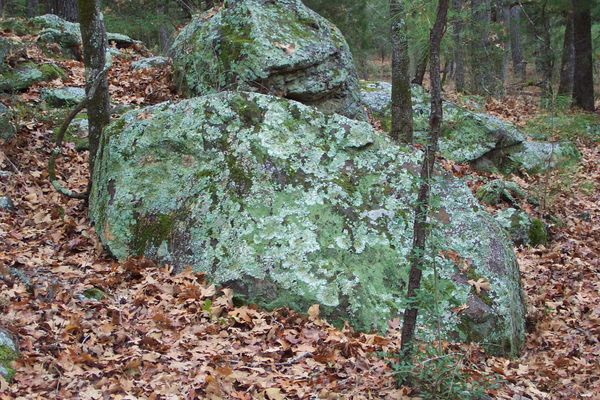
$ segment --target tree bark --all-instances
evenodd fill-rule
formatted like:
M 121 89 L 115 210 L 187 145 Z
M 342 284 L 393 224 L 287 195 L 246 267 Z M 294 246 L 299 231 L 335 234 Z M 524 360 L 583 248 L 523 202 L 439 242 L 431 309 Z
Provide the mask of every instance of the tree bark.
M 169 31 L 167 27 L 163 21 L 159 28 L 159 43 L 161 48 L 161 52 L 164 56 L 168 53 L 170 46 L 170 38 Z M 157 10 L 160 15 L 168 15 L 168 2 L 160 2 L 158 5 Z
M 37 16 L 39 12 L 39 0 L 27 0 L 27 17 L 30 18 Z
M 77 22 L 79 14 L 78 11 L 78 0 L 46 0 L 46 12 L 49 13 L 54 14 L 68 21 L 73 22 Z M 94 0 L 90 0 L 91 3 Z
M 93 83 L 106 67 L 106 56 L 107 38 L 104 24 L 97 0 L 78 0 L 80 15 L 80 25 L 84 58 L 84 63 L 86 70 L 86 93 L 90 93 Z M 99 148 L 100 140 L 103 129 L 110 121 L 110 105 L 108 87 L 108 81 L 105 75 L 87 105 L 89 128 L 89 162 L 90 174 L 89 187 L 93 181 L 94 164 Z
M 391 31 L 392 45 L 392 109 L 391 136 L 393 140 L 412 144 L 413 136 L 412 101 L 410 80 L 409 73 L 409 59 L 407 35 L 407 29 L 405 21 L 405 13 L 403 7 L 402 0 L 390 0 Z
M 470 66 L 472 78 L 471 85 L 471 92 L 483 95 L 501 95 L 503 92 L 502 69 L 502 55 L 499 50 L 492 45 L 490 38 L 491 14 L 491 5 L 490 0 L 472 0 L 471 4 L 473 41 L 471 45 Z
M 558 94 L 562 96 L 572 96 L 573 88 L 574 66 L 575 58 L 573 23 L 573 16 L 571 12 L 566 15 L 565 22 L 565 31 L 563 43 L 563 49 L 561 59 L 560 79 L 559 83 Z
M 429 61 L 429 48 L 427 51 L 419 61 L 416 68 L 415 75 L 412 81 L 413 84 L 416 84 L 422 86 L 423 84 L 425 75 Z
M 540 53 L 540 63 L 542 75 L 541 90 L 542 106 L 548 107 L 553 96 L 552 93 L 552 83 L 554 68 L 554 61 L 551 38 L 551 32 L 547 7 L 547 2 L 544 1 L 541 8 L 541 16 L 540 20 L 542 25 L 541 37 L 542 37 Z
M 523 55 L 520 24 L 521 14 L 521 5 L 515 5 L 510 8 L 510 45 L 513 69 L 514 73 L 520 80 L 525 81 L 526 79 L 526 65 L 524 61 Z
M 460 93 L 465 93 L 465 58 L 464 45 L 462 36 L 464 23 L 462 15 L 463 9 L 462 5 L 462 0 L 452 0 L 452 7 L 454 11 L 454 15 L 452 23 L 453 29 L 454 52 L 455 74 L 455 83 L 456 91 Z
M 594 89 L 593 72 L 592 49 L 591 20 L 591 0 L 572 0 L 573 11 L 574 47 L 575 60 L 574 67 L 573 105 L 587 111 L 594 111 L 595 106 L 594 101 Z
M 412 346 L 415 332 L 418 313 L 418 307 L 414 302 L 417 291 L 420 287 L 425 247 L 429 232 L 427 225 L 427 218 L 430 206 L 430 179 L 433 175 L 435 162 L 443 115 L 441 92 L 440 61 L 440 48 L 446 25 L 449 0 L 439 0 L 438 4 L 436 20 L 430 35 L 431 114 L 429 122 L 430 131 L 421 169 L 421 180 L 415 212 L 415 217 L 413 229 L 413 245 L 411 253 L 407 299 L 410 305 L 404 314 L 401 337 L 401 347 L 404 357 L 409 359 L 412 353 Z

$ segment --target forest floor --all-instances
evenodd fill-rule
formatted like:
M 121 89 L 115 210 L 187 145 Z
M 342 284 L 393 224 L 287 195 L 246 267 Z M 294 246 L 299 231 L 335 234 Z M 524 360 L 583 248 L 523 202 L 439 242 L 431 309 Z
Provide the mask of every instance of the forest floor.
M 47 165 L 55 123 L 46 111 L 40 111 L 40 87 L 34 87 L 18 96 L 13 106 L 39 110 L 27 113 L 17 137 L 0 150 L 0 167 L 9 174 L 0 175 L 0 191 L 14 200 L 16 211 L 0 211 L 0 325 L 18 337 L 22 357 L 16 364 L 16 377 L 10 385 L 0 378 L 0 398 L 63 399 L 181 399 L 417 399 L 407 388 L 398 388 L 388 355 L 399 351 L 399 321 L 392 321 L 386 337 L 336 329 L 319 319 L 316 306 L 304 316 L 283 309 L 268 313 L 249 306 L 233 306 L 232 291 L 208 285 L 202 275 L 190 271 L 176 275 L 145 260 L 113 261 L 102 249 L 87 218 L 85 203 L 60 197 L 48 183 Z M 528 335 L 522 357 L 512 360 L 488 356 L 477 345 L 450 346 L 464 354 L 460 367 L 475 380 L 483 376 L 496 376 L 501 384 L 487 393 L 498 399 L 598 399 L 600 391 L 600 273 L 599 255 L 600 231 L 600 149 L 597 142 L 577 142 L 583 158 L 577 167 L 539 177 L 512 177 L 527 190 L 545 193 L 545 214 L 558 217 L 562 223 L 551 227 L 551 242 L 545 247 L 517 249 L 528 306 Z M 129 60 L 117 58 L 109 80 L 114 103 L 144 105 L 172 98 L 168 70 L 132 71 Z M 530 98 L 513 97 L 488 103 L 487 111 L 520 124 L 540 114 Z M 70 188 L 82 190 L 86 187 L 87 155 L 68 145 L 58 166 Z M 53 81 L 48 86 L 84 86 L 83 67 L 78 61 L 59 62 L 70 73 L 67 82 Z M 492 176 L 478 175 L 467 167 L 443 162 L 446 168 L 472 182 L 473 189 Z M 43 54 L 28 55 L 39 62 L 44 61 Z M 524 204 L 534 214 L 541 212 Z M 87 299 L 99 294 L 100 300 Z

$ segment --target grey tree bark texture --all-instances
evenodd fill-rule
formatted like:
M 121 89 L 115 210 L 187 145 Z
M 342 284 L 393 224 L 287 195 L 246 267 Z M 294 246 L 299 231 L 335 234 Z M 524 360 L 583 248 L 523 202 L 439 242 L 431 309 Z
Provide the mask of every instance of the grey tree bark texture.
M 66 20 L 72 22 L 78 22 L 78 0 L 46 0 L 46 12 L 57 15 Z M 93 0 L 89 1 L 93 3 Z
M 433 175 L 443 115 L 441 91 L 442 91 L 440 72 L 440 48 L 446 25 L 449 0 L 439 0 L 438 4 L 436 20 L 430 34 L 430 64 L 431 86 L 431 114 L 429 122 L 430 130 L 422 164 L 420 177 L 421 181 L 416 205 L 413 229 L 413 245 L 410 258 L 410 266 L 407 299 L 410 301 L 415 299 L 416 293 L 420 287 L 426 241 L 428 237 L 427 218 L 430 206 L 430 179 Z M 418 313 L 418 306 L 412 303 L 404 313 L 401 337 L 401 347 L 404 358 L 410 359 L 415 332 Z
M 502 67 L 502 61 L 503 55 L 499 49 L 492 45 L 490 38 L 491 16 L 491 5 L 490 0 L 471 0 L 471 24 L 472 36 L 470 58 L 471 81 L 470 90 L 473 94 L 488 95 L 499 95 L 503 94 Z
M 591 19 L 591 0 L 572 0 L 573 12 L 574 36 L 574 51 L 575 55 L 574 72 L 573 97 L 573 105 L 587 111 L 594 111 L 594 90 L 592 48 Z
M 99 8 L 98 0 L 78 0 L 80 19 L 80 25 L 84 58 L 84 63 L 86 71 L 86 93 L 90 93 L 93 84 L 97 77 L 106 68 L 106 56 L 107 38 L 103 18 Z M 110 121 L 110 105 L 108 87 L 108 81 L 105 76 L 87 105 L 89 128 L 89 151 L 90 187 L 93 180 L 94 163 L 99 147 L 100 140 L 103 129 Z
M 454 46 L 453 53 L 455 68 L 455 76 L 454 74 L 456 91 L 460 93 L 465 93 L 465 56 L 463 38 L 463 29 L 464 23 L 462 14 L 463 10 L 463 0 L 452 0 L 452 7 L 454 14 L 452 21 L 452 30 Z
M 521 5 L 513 5 L 510 9 L 510 45 L 513 69 L 516 76 L 523 81 L 526 79 L 526 64 L 523 55 L 521 33 Z
M 559 86 L 558 91 L 558 95 L 571 97 L 573 90 L 574 64 L 575 48 L 574 50 L 573 19 L 572 11 L 565 16 L 565 30 L 563 42 L 563 47 L 561 59 L 561 64 Z
M 393 140 L 411 144 L 413 140 L 413 127 L 411 87 L 409 73 L 409 66 L 410 62 L 408 49 L 407 28 L 405 21 L 405 12 L 403 7 L 402 0 L 390 0 L 389 8 L 391 19 L 392 57 L 392 109 L 391 136 Z
M 39 12 L 39 0 L 27 0 L 27 17 L 30 18 L 37 16 Z

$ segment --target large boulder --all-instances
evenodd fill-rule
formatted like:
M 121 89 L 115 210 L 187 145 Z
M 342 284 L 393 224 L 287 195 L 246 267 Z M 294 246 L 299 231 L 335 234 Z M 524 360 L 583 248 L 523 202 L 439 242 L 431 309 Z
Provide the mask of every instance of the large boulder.
M 397 146 L 365 122 L 355 121 L 336 114 L 329 115 L 293 101 L 261 94 L 224 92 L 174 103 L 166 103 L 129 112 L 109 126 L 104 137 L 103 150 L 96 163 L 95 178 L 90 199 L 90 216 L 103 243 L 119 259 L 143 255 L 181 270 L 187 266 L 206 273 L 210 281 L 231 287 L 247 300 L 267 308 L 286 306 L 303 311 L 318 302 L 323 315 L 334 322 L 346 320 L 358 330 L 385 329 L 388 320 L 397 317 L 403 310 L 412 237 L 412 223 L 418 185 L 420 153 L 417 149 Z M 518 267 L 511 244 L 500 226 L 484 211 L 465 184 L 455 178 L 440 175 L 435 178 L 434 192 L 441 197 L 441 207 L 435 211 L 435 227 L 427 262 L 435 262 L 440 273 L 444 330 L 462 339 L 482 341 L 498 353 L 516 353 L 524 338 L 524 314 Z M 433 267 L 426 268 L 424 279 L 425 296 L 433 296 Z M 424 309 L 422 321 L 431 321 L 431 309 Z M 465 312 L 451 312 L 451 308 L 467 304 Z M 456 254 L 463 262 L 454 257 L 442 258 L 441 254 Z M 478 287 L 489 281 L 489 290 Z
M 60 88 L 46 88 L 42 90 L 41 95 L 42 100 L 46 101 L 50 105 L 57 107 L 72 106 L 76 105 L 83 101 L 85 97 L 85 89 L 76 87 L 64 87 Z
M 237 0 L 225 2 L 225 6 L 216 12 L 212 10 L 196 18 L 182 30 L 171 48 L 176 79 L 185 93 L 191 95 L 201 95 L 223 90 L 242 90 L 273 94 L 314 106 L 327 113 L 338 113 L 352 118 L 366 120 L 366 114 L 360 102 L 357 77 L 349 48 L 342 34 L 333 24 L 305 6 L 300 0 Z
M 445 100 L 443 104 L 444 118 L 440 143 L 440 152 L 444 157 L 460 163 L 470 163 L 480 170 L 499 170 L 507 173 L 521 171 L 530 173 L 548 170 L 576 158 L 578 153 L 575 147 L 567 143 L 531 142 L 513 125 L 489 114 L 472 112 Z M 383 130 L 389 131 L 391 127 L 391 84 L 384 82 L 373 82 L 361 81 L 361 95 L 363 103 L 375 119 L 379 121 Z M 430 96 L 421 86 L 413 85 L 412 90 L 414 132 L 418 140 L 424 140 L 428 130 L 430 111 Z

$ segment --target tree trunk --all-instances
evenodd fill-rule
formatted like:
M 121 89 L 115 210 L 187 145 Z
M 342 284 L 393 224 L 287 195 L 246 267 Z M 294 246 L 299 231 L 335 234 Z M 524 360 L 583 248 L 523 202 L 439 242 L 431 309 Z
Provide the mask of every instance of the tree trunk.
M 39 0 L 27 0 L 27 17 L 30 18 L 37 16 L 39 12 Z
M 455 74 L 455 81 L 456 91 L 460 93 L 465 93 L 465 60 L 464 45 L 462 36 L 463 28 L 463 16 L 461 15 L 463 11 L 462 6 L 462 0 L 452 0 L 452 7 L 455 13 L 452 21 L 453 29 L 454 52 Z
M 540 63 L 542 76 L 541 87 L 542 107 L 548 107 L 553 96 L 552 91 L 552 83 L 554 67 L 554 61 L 551 37 L 551 31 L 549 21 L 550 18 L 547 11 L 547 3 L 546 1 L 542 4 L 541 11 L 541 16 L 540 20 L 542 25 L 542 29 L 541 33 L 542 41 L 539 42 L 541 47 L 540 52 Z
M 521 32 L 520 28 L 521 8 L 520 4 L 510 8 L 510 45 L 513 69 L 515 74 L 520 80 L 525 81 L 526 79 L 526 65 L 523 58 L 523 52 L 521 42 Z
M 49 13 L 54 14 L 68 21 L 73 22 L 77 22 L 79 14 L 78 13 L 78 5 L 77 0 L 46 0 L 46 12 Z M 91 3 L 94 0 L 90 0 Z
M 413 77 L 412 83 L 415 84 L 422 86 L 429 61 L 429 49 L 428 49 L 425 55 L 420 59 L 418 64 L 417 65 L 414 78 Z
M 391 136 L 393 140 L 411 144 L 413 140 L 413 128 L 411 87 L 409 73 L 409 61 L 407 34 L 407 30 L 402 0 L 390 0 L 391 29 L 392 47 L 392 111 Z
M 471 4 L 473 40 L 471 46 L 470 68 L 472 77 L 471 86 L 471 91 L 476 94 L 487 95 L 499 95 L 503 93 L 502 68 L 502 54 L 500 50 L 493 46 L 490 40 L 491 12 L 491 5 L 490 0 L 472 0 Z
M 574 46 L 573 23 L 573 15 L 569 12 L 566 16 L 565 27 L 565 31 L 563 43 L 563 49 L 561 59 L 560 79 L 558 91 L 558 95 L 571 97 L 573 90 L 574 64 Z
M 594 111 L 594 88 L 593 73 L 592 50 L 591 19 L 591 0 L 572 0 L 573 10 L 574 38 L 574 51 L 575 55 L 574 74 L 573 97 L 573 105 L 588 111 Z
M 414 337 L 418 312 L 417 306 L 414 302 L 417 291 L 420 287 L 425 246 L 429 231 L 427 227 L 427 217 L 429 212 L 430 190 L 430 178 L 433 176 L 435 161 L 443 116 L 441 93 L 440 62 L 440 48 L 445 29 L 448 9 L 448 0 L 439 0 L 436 20 L 430 35 L 430 58 L 431 102 L 430 131 L 421 169 L 421 182 L 415 212 L 415 217 L 413 229 L 413 245 L 410 258 L 411 265 L 409 275 L 407 299 L 410 305 L 404 314 L 401 337 L 401 348 L 405 358 L 409 359 L 412 352 L 412 344 Z
M 170 46 L 170 38 L 169 31 L 167 27 L 163 21 L 159 28 L 159 42 L 162 54 L 165 55 L 168 53 Z M 157 8 L 159 15 L 168 15 L 168 2 L 160 2 Z
M 80 15 L 80 25 L 86 73 L 86 93 L 90 93 L 93 83 L 106 67 L 106 56 L 107 38 L 104 24 L 97 0 L 78 0 Z M 87 106 L 89 127 L 89 160 L 90 176 L 89 187 L 93 181 L 94 164 L 99 148 L 100 140 L 103 128 L 110 122 L 110 105 L 107 79 L 105 74 L 101 82 Z

